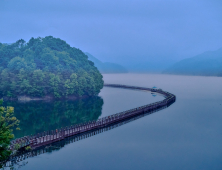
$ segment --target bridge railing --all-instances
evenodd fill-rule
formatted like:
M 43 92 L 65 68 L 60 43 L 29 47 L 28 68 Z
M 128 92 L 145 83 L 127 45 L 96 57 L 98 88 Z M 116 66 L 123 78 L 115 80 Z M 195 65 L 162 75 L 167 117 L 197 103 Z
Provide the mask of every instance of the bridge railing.
M 85 123 L 69 126 L 71 127 L 62 128 L 57 130 L 53 130 L 37 134 L 32 136 L 28 136 L 11 141 L 11 145 L 10 146 L 12 150 L 19 147 L 21 148 L 23 147 L 30 146 L 33 148 L 41 146 L 50 143 L 52 143 L 70 136 L 74 135 L 88 131 L 102 127 L 122 120 L 139 114 L 144 113 L 153 109 L 157 109 L 159 107 L 166 106 L 170 104 L 176 100 L 176 96 L 168 92 L 163 91 L 159 89 L 155 89 L 142 87 L 129 86 L 125 85 L 113 84 L 104 84 L 104 86 L 111 87 L 134 89 L 144 90 L 159 93 L 165 95 L 165 99 L 161 101 L 149 104 L 135 108 L 125 111 L 108 116 L 101 118 L 96 121 L 92 121 Z
M 119 122 L 117 122 L 108 126 L 97 129 L 78 135 L 71 136 L 65 139 L 64 143 L 59 143 L 53 144 L 45 148 L 37 148 L 33 150 L 29 151 L 24 151 L 20 152 L 16 155 L 11 156 L 9 160 L 5 161 L 5 167 L 8 167 L 13 165 L 13 163 L 17 163 L 26 159 L 30 157 L 38 156 L 38 155 L 46 153 L 48 150 L 51 152 L 54 147 L 55 149 L 63 147 L 65 142 L 65 145 L 82 140 L 89 137 L 96 135 L 101 133 L 112 129 L 123 125 L 136 120 L 145 116 L 149 115 L 158 111 L 166 108 L 168 106 L 164 106 L 157 109 L 149 111 L 144 114 L 141 114 Z M 58 147 L 56 146 L 59 145 Z M 47 149 L 48 148 L 49 148 L 51 149 Z

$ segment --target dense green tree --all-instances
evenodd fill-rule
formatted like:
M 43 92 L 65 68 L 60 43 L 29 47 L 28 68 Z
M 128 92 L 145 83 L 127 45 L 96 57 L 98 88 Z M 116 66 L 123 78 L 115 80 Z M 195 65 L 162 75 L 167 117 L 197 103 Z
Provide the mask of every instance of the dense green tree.
M 18 121 L 16 117 L 13 116 L 14 108 L 12 107 L 5 107 L 1 106 L 0 109 L 0 162 L 4 161 L 6 159 L 10 156 L 11 152 L 9 148 L 10 140 L 14 138 L 13 131 L 13 127 L 18 126 L 19 121 Z M 2 105 L 3 100 L 0 100 L 0 105 Z M 1 169 L 1 165 L 0 163 L 0 167 Z
M 94 63 L 88 60 L 88 57 L 80 50 L 70 46 L 64 41 L 60 39 L 49 36 L 44 38 L 31 38 L 27 44 L 24 40 L 20 40 L 10 45 L 0 44 L 0 95 L 15 98 L 18 96 L 25 95 L 35 97 L 42 97 L 48 95 L 57 98 L 65 98 L 69 96 L 81 96 L 85 95 L 92 96 L 98 94 L 103 86 L 102 76 L 94 65 Z

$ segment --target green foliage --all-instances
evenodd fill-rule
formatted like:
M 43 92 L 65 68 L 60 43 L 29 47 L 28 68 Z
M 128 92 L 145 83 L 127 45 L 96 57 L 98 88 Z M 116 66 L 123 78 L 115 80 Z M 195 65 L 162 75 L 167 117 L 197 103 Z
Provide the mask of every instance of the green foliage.
M 14 138 L 13 131 L 13 127 L 19 126 L 18 125 L 19 121 L 13 116 L 14 108 L 12 107 L 5 107 L 1 106 L 0 109 L 0 162 L 8 158 L 8 157 L 11 153 L 11 151 L 9 149 L 10 140 Z M 0 100 L 0 105 L 2 105 L 3 100 Z
M 15 150 L 17 150 L 21 148 L 21 147 L 19 143 L 16 143 L 14 146 Z
M 0 45 L 0 95 L 15 98 L 18 96 L 25 95 L 35 97 L 51 96 L 57 98 L 72 96 L 81 96 L 85 95 L 89 96 L 93 96 L 98 94 L 103 86 L 102 76 L 94 65 L 82 51 L 73 47 L 70 47 L 65 41 L 48 36 L 44 38 L 31 38 L 27 44 L 24 40 L 20 40 L 10 45 Z
M 27 146 L 26 148 L 25 146 L 25 150 L 30 151 L 28 150 L 32 150 L 31 146 Z

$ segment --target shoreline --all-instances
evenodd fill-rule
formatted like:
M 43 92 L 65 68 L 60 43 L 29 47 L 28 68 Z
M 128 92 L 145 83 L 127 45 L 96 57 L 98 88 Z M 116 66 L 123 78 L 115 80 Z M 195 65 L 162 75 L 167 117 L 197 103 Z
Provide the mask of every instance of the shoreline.
M 54 96 L 47 95 L 43 97 L 33 97 L 25 95 L 21 95 L 23 96 L 12 97 L 2 96 L 0 97 L 5 101 L 16 101 L 23 102 L 38 101 L 48 101 L 63 100 L 74 100 L 88 98 L 93 96 L 84 95 L 82 96 L 77 96 L 71 95 L 73 96 L 69 96 L 58 98 L 52 97 Z

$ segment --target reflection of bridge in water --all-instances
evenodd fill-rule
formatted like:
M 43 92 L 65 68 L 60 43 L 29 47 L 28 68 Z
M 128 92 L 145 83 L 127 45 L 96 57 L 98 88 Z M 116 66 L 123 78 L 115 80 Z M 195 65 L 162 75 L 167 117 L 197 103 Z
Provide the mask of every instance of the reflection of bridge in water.
M 129 86 L 121 85 L 107 84 L 103 86 L 132 89 L 149 91 L 154 92 L 161 94 L 165 96 L 164 100 L 143 106 L 133 109 L 112 115 L 99 119 L 96 121 L 89 122 L 84 124 L 72 126 L 67 128 L 41 133 L 43 134 L 38 134 L 34 136 L 30 136 L 17 139 L 11 142 L 11 148 L 12 150 L 18 143 L 21 148 L 17 155 L 11 156 L 4 166 L 10 166 L 14 163 L 19 162 L 29 157 L 37 156 L 37 155 L 54 150 L 56 150 L 64 146 L 64 145 L 78 141 L 95 135 L 122 125 L 130 122 L 150 114 L 166 108 L 176 101 L 176 96 L 170 93 L 157 89 Z M 31 146 L 33 150 L 31 151 L 25 151 L 23 147 Z
M 164 109 L 168 107 L 169 105 L 168 106 L 164 106 L 157 109 L 155 109 L 146 113 L 135 116 L 116 123 L 110 125 L 105 127 L 99 128 L 98 129 L 87 132 L 86 132 L 82 134 L 71 136 L 60 141 L 47 145 L 37 148 L 31 151 L 24 151 L 26 150 L 21 151 L 16 155 L 11 157 L 5 164 L 5 167 L 9 167 L 14 165 L 13 164 L 23 161 L 28 158 L 36 156 L 49 152 L 60 149 L 66 145 L 88 138 L 101 133 L 118 127 L 136 120 L 141 118 Z

